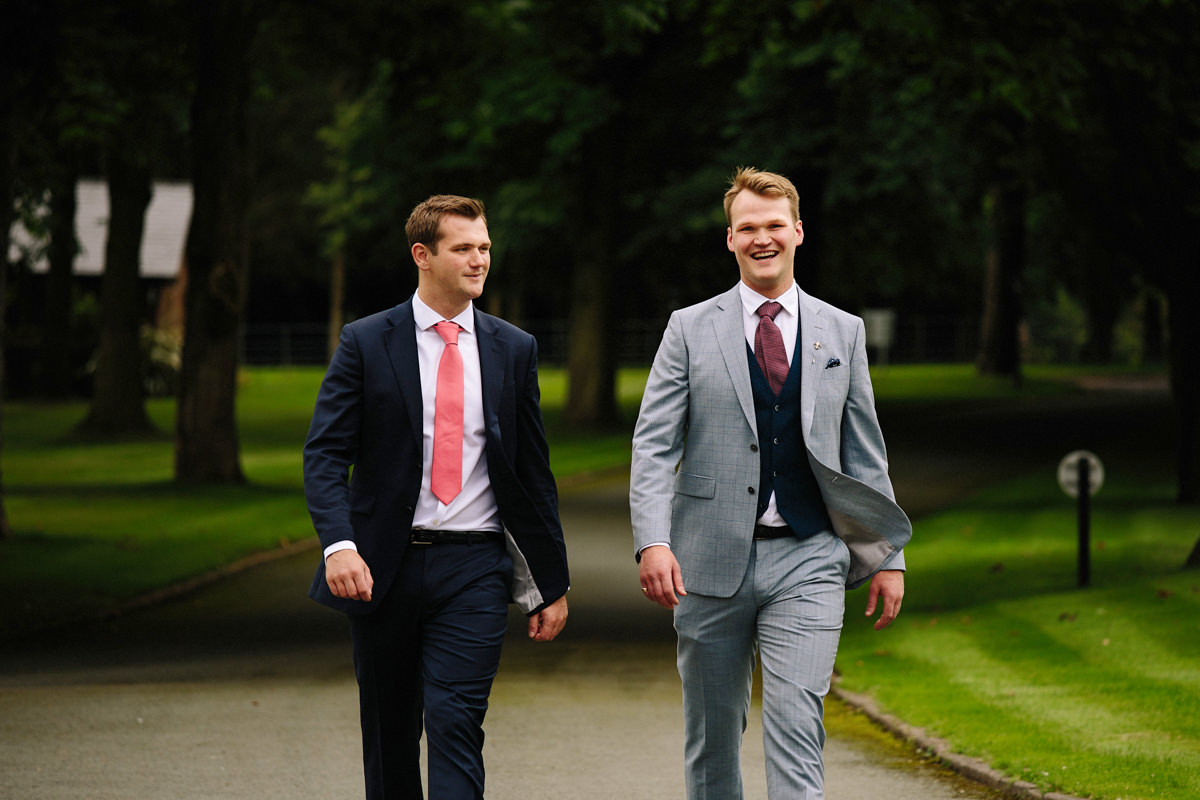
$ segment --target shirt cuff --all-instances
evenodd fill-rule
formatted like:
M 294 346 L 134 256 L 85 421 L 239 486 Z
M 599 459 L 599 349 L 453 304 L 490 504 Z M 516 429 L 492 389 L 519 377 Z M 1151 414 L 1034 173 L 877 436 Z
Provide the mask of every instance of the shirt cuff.
M 662 546 L 666 547 L 670 550 L 670 546 L 668 542 L 653 542 L 643 547 L 638 550 L 639 555 L 644 552 L 647 548 L 658 546 Z
M 352 550 L 357 553 L 357 548 L 355 544 L 352 540 L 342 540 L 324 549 L 323 556 L 326 559 L 334 553 L 343 550 Z

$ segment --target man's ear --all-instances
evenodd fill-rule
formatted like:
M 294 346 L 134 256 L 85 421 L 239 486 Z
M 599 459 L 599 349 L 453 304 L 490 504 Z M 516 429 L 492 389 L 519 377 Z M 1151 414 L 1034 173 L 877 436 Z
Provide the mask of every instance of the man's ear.
M 411 251 L 412 258 L 419 268 L 423 269 L 427 268 L 429 255 L 429 249 L 425 244 L 418 242 L 413 245 Z

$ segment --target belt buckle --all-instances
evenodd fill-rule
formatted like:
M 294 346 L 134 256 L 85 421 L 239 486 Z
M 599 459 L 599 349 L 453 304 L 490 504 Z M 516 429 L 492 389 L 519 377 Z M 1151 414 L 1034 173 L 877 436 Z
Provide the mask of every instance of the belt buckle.
M 428 546 L 433 544 L 433 540 L 431 536 L 428 538 L 421 538 L 422 531 L 413 530 L 410 534 L 410 544 L 415 545 Z

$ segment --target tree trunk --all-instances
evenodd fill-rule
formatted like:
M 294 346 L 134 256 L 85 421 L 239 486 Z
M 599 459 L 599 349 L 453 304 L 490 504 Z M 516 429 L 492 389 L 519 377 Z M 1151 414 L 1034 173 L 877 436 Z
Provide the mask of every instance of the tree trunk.
M 51 190 L 50 203 L 50 242 L 48 248 L 49 269 L 46 280 L 45 312 L 42 329 L 42 347 L 38 365 L 37 387 L 41 395 L 50 398 L 64 398 L 70 393 L 73 382 L 74 367 L 71 357 L 71 331 L 73 268 L 78 249 L 75 220 L 77 208 L 77 176 L 73 170 L 64 170 Z
M 987 213 L 990 236 L 985 263 L 984 299 L 980 349 L 977 360 L 977 368 L 981 374 L 1010 376 L 1018 386 L 1021 380 L 1019 325 L 1021 317 L 1020 286 L 1025 257 L 1025 194 L 1022 188 L 1015 186 L 995 187 L 989 192 Z
M 617 415 L 615 399 L 615 342 L 612 307 L 612 288 L 609 269 L 604 261 L 596 256 L 604 250 L 590 249 L 584 260 L 576 264 L 568 332 L 568 402 L 564 417 L 573 425 L 601 426 L 615 422 Z
M 1144 305 L 1142 327 L 1143 328 L 1141 358 L 1144 364 L 1160 364 L 1164 362 L 1165 347 L 1163 329 L 1164 325 L 1163 314 L 1163 298 L 1157 289 L 1148 288 L 1143 290 Z
M 99 344 L 91 405 L 87 416 L 80 427 L 81 431 L 106 437 L 145 433 L 154 429 L 145 411 L 141 333 L 143 302 L 140 272 L 140 253 L 146 213 L 153 193 L 151 171 L 136 156 L 127 161 L 119 157 L 111 157 L 108 179 L 110 209 L 101 292 Z
M 1200 351 L 1200 308 L 1194 291 L 1183 286 L 1189 273 L 1194 273 L 1195 265 L 1181 264 L 1168 295 L 1169 350 L 1168 354 L 1171 389 L 1178 422 L 1177 475 L 1177 500 L 1181 503 L 1200 503 L 1200 477 L 1196 464 L 1200 458 L 1200 366 L 1195 355 Z M 1189 561 L 1200 558 L 1200 553 L 1194 551 Z
M 0 79 L 0 455 L 3 450 L 3 415 L 5 392 L 5 347 L 6 333 L 5 314 L 7 306 L 7 279 L 9 268 L 8 256 L 10 243 L 9 239 L 13 215 L 13 186 L 15 175 L 14 99 L 11 84 L 6 80 Z M 4 498 L 3 476 L 0 471 L 0 541 L 9 538 L 11 534 Z
M 1088 260 L 1089 276 L 1083 287 L 1084 303 L 1087 314 L 1087 336 L 1082 351 L 1082 357 L 1085 362 L 1096 364 L 1111 364 L 1114 358 L 1115 330 L 1122 303 L 1128 299 L 1130 293 L 1126 287 L 1120 287 L 1113 255 L 1101 249 L 1092 251 Z
M 344 322 L 345 259 L 343 250 L 339 248 L 333 257 L 330 276 L 329 318 L 327 334 L 327 357 L 331 360 L 340 340 L 340 335 Z
M 185 247 L 188 275 L 184 345 L 177 416 L 175 475 L 177 482 L 243 483 L 235 407 L 239 331 L 245 299 L 248 274 L 247 216 L 249 177 L 246 109 L 249 83 L 248 53 L 256 26 L 254 5 L 231 0 L 194 3 L 195 54 L 197 59 L 196 88 L 192 106 L 193 212 Z
M 617 421 L 616 391 L 615 280 L 614 254 L 618 248 L 612 236 L 620 197 L 617 189 L 619 147 L 614 132 L 619 123 L 611 121 L 593 134 L 585 147 L 582 188 L 579 195 L 588 211 L 582 218 L 586 221 L 575 240 L 582 244 L 576 254 L 570 298 L 570 316 L 568 328 L 568 400 L 564 417 L 573 425 L 600 427 Z

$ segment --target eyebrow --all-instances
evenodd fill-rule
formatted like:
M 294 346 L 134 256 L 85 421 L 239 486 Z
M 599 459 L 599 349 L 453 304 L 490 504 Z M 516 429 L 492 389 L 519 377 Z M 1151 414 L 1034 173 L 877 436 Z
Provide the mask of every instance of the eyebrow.
M 761 221 L 749 220 L 741 221 L 734 225 L 734 229 L 739 229 L 746 226 L 757 227 L 764 225 L 780 224 L 785 226 L 792 224 L 784 218 L 773 218 Z

